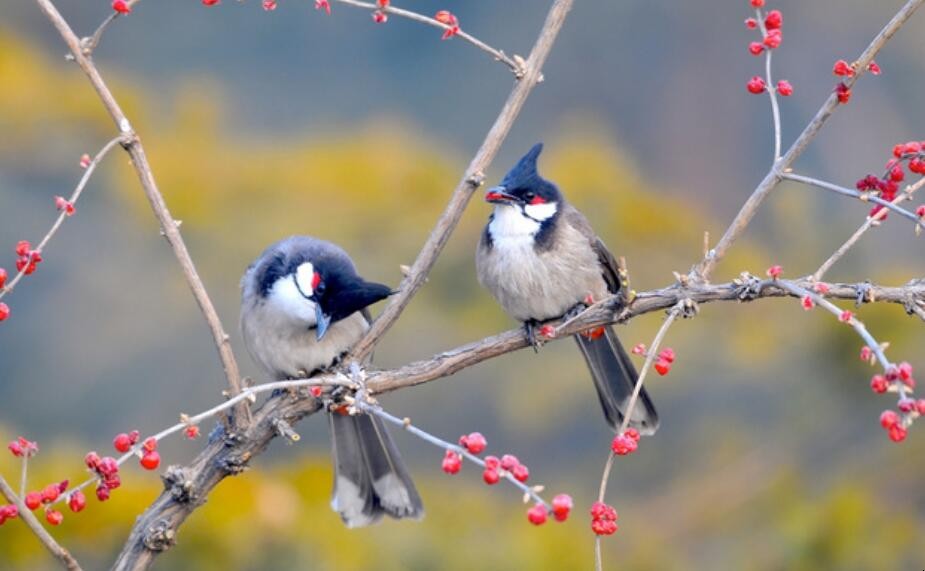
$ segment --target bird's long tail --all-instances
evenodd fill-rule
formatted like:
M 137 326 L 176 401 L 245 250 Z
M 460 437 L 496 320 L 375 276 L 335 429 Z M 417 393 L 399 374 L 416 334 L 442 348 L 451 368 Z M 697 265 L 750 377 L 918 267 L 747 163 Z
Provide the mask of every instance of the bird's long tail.
M 339 514 L 348 527 L 362 527 L 378 522 L 384 514 L 397 519 L 405 518 L 420 519 L 423 515 L 422 502 L 396 447 L 381 419 L 368 415 L 344 416 L 336 412 L 329 414 L 335 475 L 331 506 Z
M 616 431 L 624 420 L 638 376 L 634 366 L 612 327 L 608 326 L 600 329 L 574 336 L 589 367 L 608 424 Z M 643 386 L 628 425 L 645 435 L 652 434 L 657 430 L 659 422 L 657 413 L 649 396 Z

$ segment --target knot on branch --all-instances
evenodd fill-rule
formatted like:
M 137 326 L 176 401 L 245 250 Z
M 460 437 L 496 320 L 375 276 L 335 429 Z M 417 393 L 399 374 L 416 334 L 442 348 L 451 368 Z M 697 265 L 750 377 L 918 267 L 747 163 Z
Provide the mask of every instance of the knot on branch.
M 143 540 L 144 545 L 149 551 L 160 552 L 167 550 L 175 544 L 175 532 L 171 527 L 168 520 L 159 520 L 146 530 Z
M 239 454 L 231 454 L 219 460 L 219 466 L 227 475 L 237 475 L 248 469 L 248 463 L 252 456 L 250 452 L 245 451 Z
M 692 298 L 684 298 L 678 302 L 678 304 L 668 312 L 677 311 L 678 315 L 683 318 L 686 319 L 692 318 L 698 315 L 699 311 L 699 305 Z
M 189 503 L 196 502 L 198 498 L 193 489 L 193 483 L 190 470 L 179 466 L 174 465 L 169 467 L 162 476 L 162 480 L 166 491 L 170 493 L 173 499 L 179 503 Z
M 871 282 L 869 280 L 859 284 L 855 287 L 857 294 L 855 302 L 856 307 L 859 307 L 865 303 L 869 303 L 874 301 L 874 294 Z
M 742 274 L 732 282 L 735 286 L 735 293 L 738 300 L 743 302 L 752 301 L 759 297 L 763 288 L 763 281 L 747 272 L 742 272 Z

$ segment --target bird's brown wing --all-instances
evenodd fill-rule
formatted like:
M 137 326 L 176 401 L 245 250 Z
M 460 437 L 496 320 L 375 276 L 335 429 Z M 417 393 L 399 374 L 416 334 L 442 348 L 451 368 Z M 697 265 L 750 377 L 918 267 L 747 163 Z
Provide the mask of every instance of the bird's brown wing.
M 614 256 L 599 237 L 595 233 L 586 217 L 579 211 L 570 205 L 566 205 L 563 215 L 568 223 L 582 233 L 588 240 L 591 247 L 597 255 L 601 266 L 602 274 L 610 292 L 615 294 L 620 291 L 621 285 L 619 274 L 619 266 Z

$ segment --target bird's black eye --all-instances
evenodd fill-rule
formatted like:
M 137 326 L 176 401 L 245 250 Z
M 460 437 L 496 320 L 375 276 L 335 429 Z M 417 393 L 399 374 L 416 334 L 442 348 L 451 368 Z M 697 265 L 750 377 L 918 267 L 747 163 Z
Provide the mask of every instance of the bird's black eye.
M 326 288 L 325 282 L 321 281 L 314 287 L 314 292 L 316 296 L 322 296 Z
M 532 191 L 525 191 L 527 192 L 523 193 L 523 197 L 526 202 L 529 202 L 533 200 L 536 196 L 536 194 Z

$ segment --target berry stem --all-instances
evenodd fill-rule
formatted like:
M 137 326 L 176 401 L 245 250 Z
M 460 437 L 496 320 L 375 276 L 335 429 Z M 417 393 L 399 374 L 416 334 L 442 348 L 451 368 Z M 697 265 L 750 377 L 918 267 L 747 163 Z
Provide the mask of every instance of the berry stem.
M 89 164 L 75 189 L 68 200 L 73 206 L 76 203 L 97 167 L 101 161 L 109 152 L 113 148 L 124 140 L 124 135 L 119 135 L 108 142 L 96 155 Z M 68 216 L 66 211 L 62 209 L 54 223 L 38 245 L 33 250 L 44 253 L 44 249 Z M 20 280 L 27 274 L 25 266 L 7 285 L 0 290 L 0 299 L 12 291 Z
M 871 202 L 879 205 L 913 221 L 917 226 L 921 224 L 921 219 L 916 214 L 898 206 L 897 203 L 907 199 L 909 193 L 902 193 L 892 202 L 873 195 L 837 185 L 832 183 L 793 173 L 782 173 L 781 178 L 810 185 L 864 201 Z
M 20 497 L 24 498 L 27 491 L 27 485 L 28 463 L 29 454 L 24 454 L 22 457 L 21 471 L 20 484 Z
M 765 50 L 765 79 L 767 87 L 766 90 L 770 98 L 774 131 L 774 154 L 773 163 L 776 163 L 781 157 L 782 137 L 780 112 L 776 89 L 772 77 L 772 54 L 773 50 L 770 47 Z M 756 18 L 763 38 L 766 36 L 768 31 L 765 24 L 764 17 L 760 8 L 756 9 Z

